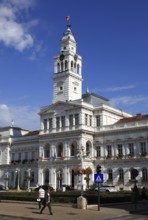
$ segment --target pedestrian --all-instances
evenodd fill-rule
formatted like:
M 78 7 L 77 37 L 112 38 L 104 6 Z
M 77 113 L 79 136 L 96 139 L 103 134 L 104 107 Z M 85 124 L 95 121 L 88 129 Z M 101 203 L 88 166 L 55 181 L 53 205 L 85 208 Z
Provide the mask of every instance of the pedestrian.
M 42 214 L 42 213 L 46 206 L 47 206 L 49 210 L 49 214 L 52 215 L 53 215 L 51 205 L 51 196 L 50 192 L 53 191 L 51 187 L 47 187 L 49 188 L 45 191 L 45 196 L 42 209 L 40 210 L 40 214 Z
M 41 208 L 41 207 L 44 203 L 45 194 L 45 190 L 41 187 L 43 186 L 39 186 L 38 197 L 37 202 L 38 200 L 39 208 L 40 210 Z
M 144 200 L 146 199 L 146 188 L 144 186 L 141 190 L 141 199 Z

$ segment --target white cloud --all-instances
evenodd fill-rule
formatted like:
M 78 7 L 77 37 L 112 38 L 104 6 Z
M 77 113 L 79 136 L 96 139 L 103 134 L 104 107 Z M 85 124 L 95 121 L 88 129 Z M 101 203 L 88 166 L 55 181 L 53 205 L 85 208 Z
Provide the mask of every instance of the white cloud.
M 10 113 L 8 106 L 4 104 L 1 104 L 0 107 L 0 127 L 2 127 L 4 125 L 10 125 L 10 123 L 12 119 L 13 116 L 12 113 Z
M 14 6 L 20 9 L 27 9 L 35 4 L 35 1 L 33 0 L 2 0 L 3 4 L 10 6 Z
M 144 96 L 121 96 L 123 97 L 112 98 L 110 101 L 110 103 L 114 106 L 120 106 L 118 105 L 122 104 L 127 106 L 134 105 L 141 103 L 145 103 L 144 104 L 148 103 L 148 97 Z
M 0 42 L 2 42 L 5 46 L 10 47 L 12 47 L 21 52 L 27 48 L 28 48 L 32 47 L 34 43 L 34 39 L 33 38 L 29 32 L 27 28 L 27 23 L 19 23 L 18 18 L 18 14 L 20 14 L 20 11 L 21 9 L 25 14 L 24 9 L 28 9 L 32 5 L 34 1 L 28 0 L 4 0 L 0 5 Z
M 39 109 L 31 110 L 33 109 L 28 106 L 8 106 L 5 104 L 1 104 L 0 107 L 0 127 L 5 126 L 10 126 L 13 119 L 14 123 L 14 126 L 19 127 L 21 127 L 27 129 L 34 130 L 39 129 L 39 117 L 37 113 L 38 113 Z
M 101 88 L 103 89 L 99 88 L 100 89 L 96 88 L 92 90 L 92 91 L 96 93 L 101 92 L 116 92 L 124 90 L 134 89 L 136 86 L 134 85 L 127 85 L 125 86 L 117 86 L 106 88 Z
M 114 92 L 118 91 L 127 90 L 135 88 L 135 85 L 129 85 L 125 86 L 111 87 L 106 89 L 107 92 Z

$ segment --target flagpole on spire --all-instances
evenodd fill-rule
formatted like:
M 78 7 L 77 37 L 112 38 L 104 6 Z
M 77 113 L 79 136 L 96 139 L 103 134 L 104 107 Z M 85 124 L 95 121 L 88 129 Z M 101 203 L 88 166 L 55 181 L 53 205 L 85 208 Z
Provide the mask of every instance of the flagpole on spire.
M 71 26 L 70 23 L 70 16 L 66 16 L 67 26 L 70 27 Z

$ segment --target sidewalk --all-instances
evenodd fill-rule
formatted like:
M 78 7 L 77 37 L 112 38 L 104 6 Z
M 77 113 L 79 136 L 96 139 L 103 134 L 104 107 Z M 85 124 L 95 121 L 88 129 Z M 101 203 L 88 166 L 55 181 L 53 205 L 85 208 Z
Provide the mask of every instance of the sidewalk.
M 44 220 L 48 219 L 61 220 L 91 220 L 102 219 L 112 217 L 119 217 L 125 215 L 129 215 L 129 211 L 135 211 L 134 209 L 134 205 L 129 203 L 123 204 L 102 205 L 104 207 L 100 207 L 100 211 L 98 211 L 98 206 L 96 205 L 89 205 L 86 210 L 78 209 L 66 204 L 56 205 L 52 205 L 53 212 L 53 216 L 49 215 L 49 212 L 47 206 L 45 209 L 43 213 L 44 214 L 39 214 L 38 205 L 38 204 L 34 202 L 30 202 L 10 201 L 1 201 L 0 206 L 0 216 L 9 216 L 16 217 L 16 220 L 19 216 L 22 219 L 38 220 L 40 219 Z M 137 213 L 142 210 L 147 209 L 148 211 L 148 203 L 144 204 L 139 204 L 138 206 L 138 210 L 133 213 Z

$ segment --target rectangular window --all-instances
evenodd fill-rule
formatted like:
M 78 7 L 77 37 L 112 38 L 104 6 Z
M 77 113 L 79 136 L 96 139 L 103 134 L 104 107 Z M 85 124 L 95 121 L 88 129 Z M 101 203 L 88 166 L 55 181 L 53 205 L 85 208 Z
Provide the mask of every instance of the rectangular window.
M 96 118 L 96 127 L 100 127 L 100 123 L 101 125 L 100 120 L 100 115 L 97 115 Z
M 69 115 L 69 126 L 72 127 L 73 125 L 73 115 Z
M 15 159 L 15 153 L 12 153 L 12 161 L 16 160 Z
M 44 119 L 44 130 L 47 130 L 47 119 Z
M 56 117 L 56 128 L 59 129 L 60 127 L 60 118 L 58 117 Z
M 19 152 L 18 155 L 18 160 L 22 161 L 21 160 L 21 152 Z
M 119 169 L 119 181 L 123 182 L 124 180 L 124 173 L 123 169 Z
M 51 130 L 53 126 L 53 122 L 52 118 L 49 118 L 49 130 Z
M 112 155 L 112 150 L 111 145 L 107 145 L 107 157 L 111 157 Z
M 92 126 L 92 116 L 90 114 L 89 119 L 89 125 Z
M 146 143 L 145 142 L 141 142 L 140 144 L 141 148 L 141 154 L 142 156 L 146 156 L 147 152 L 146 151 Z
M 25 152 L 25 160 L 28 160 L 28 152 Z
M 88 114 L 85 114 L 85 125 L 88 125 Z
M 75 125 L 78 126 L 79 124 L 79 114 L 75 114 Z
M 63 129 L 65 126 L 65 116 L 62 116 L 61 119 L 61 125 Z
M 129 156 L 134 156 L 134 144 L 132 143 L 130 143 L 128 144 L 129 148 Z
M 33 150 L 31 153 L 31 159 L 34 160 L 35 158 L 35 152 Z
M 10 175 L 10 179 L 13 183 L 14 179 L 14 172 L 12 171 Z
M 32 182 L 34 182 L 34 171 L 31 171 L 31 174 L 30 174 L 32 178 L 31 181 Z
M 118 150 L 118 154 L 119 156 L 123 156 L 123 151 L 122 144 L 118 144 L 117 146 Z
M 26 171 L 24 171 L 24 179 L 25 181 L 28 175 L 28 172 Z
M 44 154 L 45 158 L 49 158 L 50 156 L 50 151 L 49 147 L 46 147 L 44 151 Z
M 102 147 L 98 146 L 96 148 L 96 155 L 97 159 L 99 157 L 101 157 L 101 148 Z

